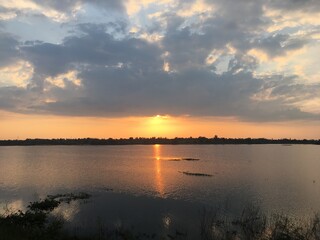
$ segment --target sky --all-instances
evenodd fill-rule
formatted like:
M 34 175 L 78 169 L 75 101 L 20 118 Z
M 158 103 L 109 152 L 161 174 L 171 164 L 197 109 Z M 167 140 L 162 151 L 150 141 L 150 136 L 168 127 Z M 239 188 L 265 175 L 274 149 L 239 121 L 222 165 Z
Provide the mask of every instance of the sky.
M 320 138 L 320 1 L 314 0 L 116 0 L 0 0 L 0 139 L 48 138 L 111 137 L 192 137 L 202 136 L 290 138 Z

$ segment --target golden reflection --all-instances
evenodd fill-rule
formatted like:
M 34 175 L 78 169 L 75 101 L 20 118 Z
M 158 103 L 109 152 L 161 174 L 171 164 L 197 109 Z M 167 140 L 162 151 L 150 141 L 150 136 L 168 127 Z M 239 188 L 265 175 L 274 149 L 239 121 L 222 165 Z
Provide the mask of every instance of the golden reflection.
M 156 190 L 162 198 L 163 196 L 164 198 L 164 187 L 162 175 L 161 170 L 161 155 L 160 151 L 161 149 L 161 145 L 157 144 L 156 143 L 153 147 L 155 163 L 155 184 Z
M 171 222 L 172 222 L 170 217 L 171 216 L 167 215 L 165 216 L 164 216 L 162 220 L 163 222 L 163 226 L 167 229 L 169 229 Z
M 16 211 L 20 210 L 24 211 L 25 209 L 23 201 L 20 199 L 18 200 L 13 200 L 12 202 L 8 203 L 0 203 L 0 215 L 4 216 L 5 217 L 11 214 L 11 213 L 18 212 Z
M 68 222 L 71 222 L 74 218 L 76 214 L 80 211 L 80 203 L 76 201 L 74 201 L 69 204 L 63 204 L 61 205 L 53 211 L 53 215 L 57 217 L 61 217 L 63 219 Z

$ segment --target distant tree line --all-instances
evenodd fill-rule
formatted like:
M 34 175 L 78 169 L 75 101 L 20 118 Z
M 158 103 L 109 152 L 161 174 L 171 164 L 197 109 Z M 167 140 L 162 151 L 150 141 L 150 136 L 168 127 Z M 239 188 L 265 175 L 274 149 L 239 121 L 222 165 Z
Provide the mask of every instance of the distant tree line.
M 122 138 L 118 139 L 110 138 L 106 139 L 90 138 L 64 139 L 65 138 L 53 139 L 36 139 L 14 140 L 0 140 L 0 146 L 21 146 L 44 145 L 142 145 L 165 144 L 169 144 L 173 145 L 182 144 L 282 144 L 286 145 L 297 144 L 313 144 L 320 145 L 320 139 L 317 140 L 313 139 L 290 139 L 286 138 L 280 139 L 252 138 L 226 138 L 214 136 L 213 138 L 202 137 L 192 138 L 194 137 L 184 138 L 158 138 L 154 137 L 150 138 L 144 138 L 140 137 L 134 138 Z

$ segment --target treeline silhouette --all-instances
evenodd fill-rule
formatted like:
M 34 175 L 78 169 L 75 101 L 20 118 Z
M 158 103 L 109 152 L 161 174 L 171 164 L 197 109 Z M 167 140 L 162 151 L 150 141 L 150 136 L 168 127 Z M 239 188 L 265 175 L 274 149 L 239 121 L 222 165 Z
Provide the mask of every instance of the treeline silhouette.
M 158 138 L 154 137 L 150 138 L 144 138 L 140 137 L 134 138 L 122 138 L 118 139 L 110 138 L 106 139 L 90 138 L 64 139 L 65 138 L 53 139 L 36 139 L 14 140 L 0 140 L 0 146 L 21 146 L 44 145 L 142 145 L 165 144 L 169 144 L 173 145 L 182 144 L 281 144 L 285 145 L 300 144 L 313 144 L 320 145 L 320 139 L 317 140 L 313 139 L 290 139 L 286 138 L 282 139 L 251 138 L 226 138 L 215 136 L 212 138 L 202 137 L 192 138 L 194 137 L 184 138 Z

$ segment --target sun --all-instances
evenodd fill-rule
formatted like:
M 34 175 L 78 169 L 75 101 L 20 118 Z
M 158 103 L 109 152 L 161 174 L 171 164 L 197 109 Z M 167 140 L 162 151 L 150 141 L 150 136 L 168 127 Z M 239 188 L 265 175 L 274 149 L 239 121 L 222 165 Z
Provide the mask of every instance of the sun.
M 168 115 L 158 115 L 148 118 L 147 125 L 147 127 L 148 133 L 154 136 L 164 136 L 169 133 L 173 131 L 172 122 L 172 118 Z
M 156 127 L 160 128 L 165 126 L 163 125 L 167 125 L 170 120 L 170 116 L 168 115 L 157 115 L 152 117 L 151 117 L 149 121 L 150 125 L 156 128 Z
M 157 116 L 153 116 L 152 119 L 152 123 L 156 125 L 158 124 L 162 124 L 166 122 L 166 119 L 167 121 L 170 117 L 167 115 L 155 115 Z

